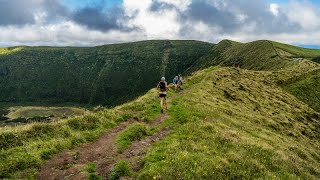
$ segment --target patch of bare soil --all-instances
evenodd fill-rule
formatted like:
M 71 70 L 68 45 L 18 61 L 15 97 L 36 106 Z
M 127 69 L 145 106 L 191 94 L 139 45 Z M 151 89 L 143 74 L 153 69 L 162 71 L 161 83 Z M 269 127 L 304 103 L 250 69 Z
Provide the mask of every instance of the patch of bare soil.
M 131 120 L 121 123 L 115 128 L 101 136 L 97 141 L 91 143 L 85 144 L 72 150 L 68 150 L 54 156 L 45 164 L 41 168 L 38 179 L 52 180 L 61 179 L 87 179 L 87 175 L 85 172 L 81 172 L 81 169 L 86 166 L 86 162 L 93 162 L 97 163 L 97 165 L 101 172 L 105 169 L 109 169 L 109 165 L 115 163 L 115 159 L 114 158 L 117 154 L 117 149 L 115 145 L 115 140 L 118 133 L 134 122 L 136 121 L 129 121 Z

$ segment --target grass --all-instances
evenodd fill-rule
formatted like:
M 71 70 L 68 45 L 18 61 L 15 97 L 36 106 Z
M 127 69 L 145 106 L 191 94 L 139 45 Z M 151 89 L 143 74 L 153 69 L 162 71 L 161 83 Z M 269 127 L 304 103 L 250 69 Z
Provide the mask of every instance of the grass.
M 102 180 L 102 177 L 97 175 L 96 172 L 96 164 L 93 162 L 89 162 L 85 165 L 87 166 L 81 170 L 84 171 L 86 171 L 88 174 L 88 179 L 91 180 Z
M 210 68 L 196 73 L 186 81 L 185 92 L 173 101 L 170 110 L 171 117 L 165 124 L 172 128 L 172 133 L 163 140 L 155 144 L 145 159 L 145 165 L 138 175 L 138 179 L 210 179 L 214 177 L 218 179 L 315 179 L 320 176 L 320 157 L 318 153 L 320 144 L 319 119 L 319 114 L 311 109 L 300 101 L 277 85 L 276 80 L 269 82 L 269 76 L 262 72 L 242 70 L 238 73 L 235 69 L 225 68 Z
M 23 118 L 31 118 L 38 117 L 53 116 L 57 118 L 55 119 L 60 119 L 66 117 L 72 116 L 76 116 L 83 115 L 85 112 L 85 110 L 83 109 L 71 107 L 46 107 L 28 106 L 25 106 L 21 107 L 10 107 L 9 110 L 10 111 L 8 115 L 7 115 L 10 119 Z
M 0 48 L 0 55 L 7 55 L 12 53 L 17 52 L 23 49 L 21 48 L 23 47 L 16 47 L 14 48 Z
M 225 47 L 220 44 L 214 50 L 222 49 L 227 51 L 221 55 L 228 59 L 221 61 L 221 65 L 227 65 L 238 62 L 249 63 L 244 65 L 247 69 L 265 70 L 259 71 L 221 67 L 211 67 L 194 73 L 185 80 L 184 89 L 172 102 L 169 112 L 170 117 L 163 126 L 169 126 L 171 134 L 153 145 L 144 160 L 145 164 L 143 168 L 136 176 L 140 179 L 209 179 L 213 177 L 220 179 L 232 178 L 237 179 L 315 179 L 320 176 L 320 158 L 319 153 L 320 127 L 319 122 L 320 114 L 314 110 L 313 104 L 317 99 L 310 99 L 310 103 L 303 103 L 308 101 L 306 93 L 298 97 L 302 87 L 308 87 L 307 93 L 318 93 L 318 76 L 319 64 L 308 61 L 294 61 L 286 60 L 275 65 L 275 59 L 268 61 L 275 51 L 271 51 L 264 55 L 258 50 L 273 48 L 265 41 L 243 44 L 231 43 L 231 50 L 227 41 Z M 34 179 L 40 166 L 54 154 L 90 141 L 94 141 L 102 134 L 114 127 L 119 123 L 129 119 L 149 122 L 159 116 L 159 103 L 157 91 L 153 88 L 143 96 L 130 102 L 111 109 L 101 109 L 96 112 L 49 123 L 34 123 L 22 126 L 10 127 L 0 127 L 0 178 L 19 179 L 29 177 Z M 131 142 L 146 133 L 145 127 L 140 124 L 133 124 L 120 134 L 117 141 L 124 150 L 129 146 Z M 129 165 L 124 161 L 120 161 L 114 168 L 113 173 L 115 178 L 132 175 Z M 243 58 L 239 61 L 234 57 L 244 52 Z M 89 178 L 100 178 L 94 173 L 90 173 Z M 256 55 L 258 59 L 249 59 Z M 253 62 L 260 58 L 262 62 Z
M 290 45 L 277 42 L 272 42 L 272 43 L 276 48 L 280 49 L 289 53 L 287 56 L 290 57 L 296 57 L 309 58 L 313 58 L 319 56 L 320 56 L 320 50 L 318 49 L 311 49 L 298 47 Z
M 131 169 L 130 168 L 130 167 L 126 161 L 122 160 L 120 161 L 118 161 L 113 168 L 109 176 L 109 179 L 112 180 L 116 180 L 120 178 L 121 177 L 129 177 L 133 175 L 133 173 Z
M 314 74 L 310 74 L 305 78 L 298 81 L 296 81 L 285 86 L 284 85 L 284 89 L 296 96 L 298 98 L 306 103 L 315 110 L 319 112 L 320 112 L 320 90 L 319 92 L 320 86 L 320 72 Z
M 82 170 L 87 172 L 90 173 L 95 173 L 96 171 L 96 164 L 93 162 L 89 162 L 85 165 L 87 166 L 83 169 Z
M 147 131 L 145 125 L 144 125 L 140 123 L 136 123 L 127 127 L 126 129 L 119 134 L 116 140 L 117 148 L 118 146 L 118 151 L 122 152 L 128 148 L 132 143 L 133 141 L 138 140 L 147 135 Z
M 293 82 L 292 77 L 306 77 L 305 72 L 309 73 L 318 69 L 317 64 L 306 61 L 297 63 L 295 66 L 276 71 L 265 71 L 237 70 L 233 68 L 212 67 L 195 73 L 185 80 L 184 90 L 172 101 L 169 113 L 170 117 L 163 126 L 169 126 L 171 134 L 153 145 L 144 160 L 145 164 L 143 168 L 135 177 L 139 179 L 209 179 L 213 177 L 219 179 L 232 178 L 237 179 L 241 178 L 292 179 L 316 179 L 320 174 L 320 157 L 318 153 L 320 139 L 319 114 L 294 96 L 285 91 L 279 86 L 279 82 Z M 1 128 L 0 135 L 0 170 L 0 177 L 18 179 L 24 177 L 36 177 L 38 168 L 54 154 L 86 142 L 96 140 L 101 134 L 128 119 L 134 119 L 149 122 L 159 116 L 159 109 L 157 91 L 153 88 L 145 95 L 129 103 L 110 109 L 103 109 L 94 113 L 50 123 L 35 123 L 23 126 Z M 146 134 L 146 129 L 142 124 L 136 123 L 127 128 L 118 136 L 117 143 L 121 150 L 125 150 L 132 142 Z M 120 161 L 114 168 L 112 177 L 133 176 L 129 166 L 126 162 Z M 90 170 L 88 178 L 92 179 L 99 178 L 95 172 L 92 164 L 88 164 Z
M 53 122 L 49 123 L 33 123 L 21 126 L 4 127 L 0 127 L 0 178 L 20 179 L 27 176 L 36 177 L 38 168 L 53 155 L 67 148 L 71 148 L 79 145 L 83 143 L 96 140 L 101 134 L 116 126 L 119 123 L 131 119 L 138 119 L 144 121 L 151 121 L 156 118 L 159 114 L 157 91 L 154 88 L 145 95 L 136 99 L 135 101 L 122 105 L 112 109 L 105 109 L 97 112 Z
M 216 45 L 205 55 L 196 61 L 195 62 L 192 67 L 187 70 L 188 73 L 192 73 L 196 70 L 203 69 L 213 66 L 229 66 L 233 67 L 239 64 L 241 68 L 256 70 L 273 71 L 290 66 L 297 62 L 279 57 L 271 42 L 264 40 L 257 41 L 246 43 L 238 43 L 227 40 L 223 40 Z

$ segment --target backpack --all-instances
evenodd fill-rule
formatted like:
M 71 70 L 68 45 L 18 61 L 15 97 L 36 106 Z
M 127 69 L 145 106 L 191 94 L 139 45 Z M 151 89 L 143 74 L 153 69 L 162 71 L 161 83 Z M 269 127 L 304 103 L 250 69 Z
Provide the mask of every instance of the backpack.
M 159 83 L 159 87 L 161 91 L 166 91 L 166 86 L 165 82 L 160 81 L 162 82 Z

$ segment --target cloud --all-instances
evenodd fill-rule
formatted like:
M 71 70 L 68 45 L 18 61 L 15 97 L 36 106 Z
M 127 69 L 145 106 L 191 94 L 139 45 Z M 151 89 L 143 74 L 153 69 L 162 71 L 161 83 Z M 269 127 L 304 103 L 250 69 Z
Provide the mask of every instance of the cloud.
M 46 21 L 54 21 L 67 15 L 67 9 L 61 4 L 59 0 L 29 0 L 31 1 L 23 0 L 0 0 L 0 26 L 6 26 L 11 25 L 22 26 L 28 24 L 32 24 L 36 23 L 36 19 L 37 15 L 41 14 L 45 14 Z
M 266 0 L 243 0 L 239 1 L 225 0 L 124 0 L 119 4 L 109 6 L 107 0 L 100 0 L 94 4 L 71 9 L 64 5 L 62 0 L 0 0 L 0 46 L 6 46 L 23 44 L 28 45 L 65 45 L 88 46 L 120 42 L 154 39 L 193 39 L 212 42 L 216 43 L 225 38 L 246 42 L 258 39 L 268 39 L 296 44 L 320 44 L 320 9 L 309 1 L 292 0 L 287 3 L 270 3 Z
M 110 10 L 110 12 L 106 12 L 106 11 L 99 7 L 86 7 L 79 10 L 75 11 L 72 15 L 71 19 L 75 22 L 81 25 L 83 25 L 90 29 L 105 31 L 107 31 L 113 29 L 121 29 L 121 25 L 118 21 L 119 16 L 122 16 L 121 10 Z
M 156 11 L 152 11 L 151 7 L 154 1 L 150 0 L 139 0 L 139 3 L 135 0 L 124 0 L 123 8 L 126 15 L 132 19 L 126 25 L 130 27 L 135 27 L 141 30 L 141 33 L 145 34 L 147 38 L 154 39 L 174 39 L 179 37 L 180 25 L 178 19 L 178 12 L 175 10 L 170 8 L 160 9 Z
M 19 28 L 12 26 L 0 27 L 0 46 L 6 46 L 29 45 L 34 46 L 34 45 L 57 46 L 93 46 L 114 43 L 127 42 L 129 38 L 132 41 L 136 41 L 147 38 L 143 34 L 137 31 L 129 32 L 122 32 L 115 30 L 111 30 L 107 32 L 103 32 L 101 31 L 88 29 L 72 21 L 65 21 L 59 23 L 53 24 L 49 24 L 39 25 L 37 24 L 24 26 Z
M 271 3 L 270 5 L 270 9 L 269 9 L 271 13 L 275 16 L 278 16 L 279 14 L 279 5 L 275 3 Z
M 0 3 L 0 25 L 4 26 L 7 25 L 17 25 L 34 23 L 34 17 L 30 9 L 26 8 L 27 6 L 28 8 L 28 3 L 25 1 L 18 3 L 18 0 L 1 0 Z M 15 5 L 19 4 L 19 6 L 17 6 Z
M 285 10 L 284 10 L 288 17 L 289 21 L 297 23 L 301 25 L 304 29 L 305 30 L 309 31 L 310 30 L 319 30 L 320 26 L 320 9 L 313 6 L 310 2 L 306 1 L 291 1 L 285 8 Z

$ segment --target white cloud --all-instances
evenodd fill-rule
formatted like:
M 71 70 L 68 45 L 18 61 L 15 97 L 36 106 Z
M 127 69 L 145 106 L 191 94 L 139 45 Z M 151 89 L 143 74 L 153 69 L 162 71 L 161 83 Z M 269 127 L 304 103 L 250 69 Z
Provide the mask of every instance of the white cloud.
M 124 0 L 124 9 L 127 16 L 134 17 L 127 24 L 132 27 L 137 27 L 145 32 L 146 36 L 150 39 L 163 38 L 176 38 L 180 30 L 180 25 L 178 21 L 178 14 L 176 10 L 172 9 L 166 9 L 159 11 L 153 13 L 150 9 L 152 4 L 152 0 L 139 0 L 138 4 L 136 0 Z
M 270 9 L 269 9 L 271 13 L 275 16 L 278 16 L 279 12 L 280 5 L 279 7 L 279 5 L 275 3 L 271 3 L 270 5 Z
M 18 28 L 14 26 L 0 27 L 0 38 L 1 40 L 0 45 L 4 46 L 11 45 L 43 45 L 74 46 L 90 46 L 121 42 L 134 41 L 140 40 L 145 38 L 142 33 L 136 31 L 134 32 L 124 32 L 116 31 L 102 32 L 98 31 L 90 30 L 79 25 L 71 21 L 68 21 L 56 24 L 40 25 L 37 24 L 33 25 L 29 25 L 22 27 Z
M 278 32 L 273 30 L 279 27 L 271 27 L 272 30 L 260 31 L 263 27 L 261 27 L 260 17 L 266 16 L 252 13 L 260 18 L 252 18 L 252 14 L 247 11 L 256 7 L 245 8 L 245 6 L 239 7 L 238 9 L 233 7 L 234 11 L 230 11 L 236 19 L 237 26 L 230 26 L 237 28 L 232 31 L 224 31 L 223 27 L 210 21 L 205 21 L 190 19 L 182 19 L 180 13 L 190 10 L 192 0 L 157 0 L 159 2 L 166 3 L 176 7 L 174 8 L 160 8 L 156 11 L 151 10 L 152 4 L 155 0 L 123 0 L 122 9 L 123 7 L 124 16 L 131 17 L 127 20 L 117 19 L 123 24 L 134 29 L 132 31 L 120 30 L 100 31 L 80 25 L 71 20 L 63 19 L 53 22 L 47 22 L 48 13 L 44 11 L 37 11 L 34 15 L 35 23 L 21 26 L 0 26 L 0 46 L 27 45 L 44 45 L 75 46 L 89 46 L 113 43 L 154 39 L 193 39 L 212 42 L 216 43 L 223 39 L 230 39 L 238 41 L 245 42 L 261 39 L 268 39 L 293 44 L 320 44 L 320 10 L 306 1 L 291 1 L 287 4 L 269 4 L 265 3 L 264 6 L 257 9 L 264 9 L 268 16 L 272 16 L 276 22 L 281 21 L 275 25 L 295 23 L 302 27 L 292 31 L 282 30 Z M 208 4 L 216 7 L 217 11 L 224 11 L 228 10 L 229 2 L 224 0 L 206 0 Z M 31 0 L 36 4 L 42 4 L 46 0 Z M 235 3 L 234 6 L 239 6 Z M 228 21 L 228 19 L 223 20 Z
M 161 2 L 173 5 L 179 9 L 181 11 L 185 11 L 192 2 L 192 0 L 158 0 L 158 2 Z
M 285 12 L 288 17 L 290 21 L 298 23 L 306 30 L 317 29 L 317 31 L 319 31 L 320 25 L 320 14 L 319 9 L 316 8 L 311 4 L 306 1 L 301 2 L 299 1 L 291 1 L 286 8 L 286 10 Z

